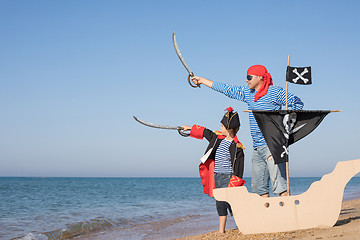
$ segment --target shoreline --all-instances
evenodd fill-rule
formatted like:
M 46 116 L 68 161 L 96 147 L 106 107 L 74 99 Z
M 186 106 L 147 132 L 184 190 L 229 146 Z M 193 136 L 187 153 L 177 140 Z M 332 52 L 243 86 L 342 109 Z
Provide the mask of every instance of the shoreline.
M 215 239 L 238 240 L 263 240 L 270 239 L 268 240 L 293 239 L 309 240 L 322 239 L 327 239 L 331 238 L 338 239 L 351 240 L 359 238 L 360 234 L 360 198 L 345 200 L 342 203 L 341 211 L 338 219 L 335 225 L 330 228 L 316 228 L 308 229 L 286 232 L 243 235 L 237 228 L 226 229 L 225 234 L 220 234 L 215 231 L 197 235 L 188 236 L 180 238 L 175 238 L 172 240 L 196 240 Z

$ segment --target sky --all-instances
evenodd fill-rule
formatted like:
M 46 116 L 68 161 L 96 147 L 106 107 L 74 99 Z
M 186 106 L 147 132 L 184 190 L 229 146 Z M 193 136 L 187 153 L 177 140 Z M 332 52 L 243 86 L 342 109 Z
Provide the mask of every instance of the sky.
M 178 126 L 198 124 L 217 131 L 225 109 L 230 106 L 240 113 L 241 125 L 238 137 L 245 146 L 245 177 L 251 177 L 252 143 L 246 104 L 229 98 L 204 86 L 196 89 L 189 86 L 187 80 L 188 74 L 176 55 L 172 42 L 172 32 L 176 32 L 177 42 L 184 58 L 195 75 L 235 85 L 245 85 L 246 71 L 253 64 L 263 64 L 271 74 L 275 85 L 285 87 L 285 74 L 288 55 L 292 66 L 312 66 L 312 85 L 307 86 L 289 84 L 289 91 L 302 99 L 307 110 L 342 110 L 342 112 L 329 114 L 315 131 L 289 148 L 290 177 L 321 176 L 331 172 L 338 161 L 360 159 L 359 142 L 360 97 L 359 60 L 360 52 L 359 1 L 237 1 L 187 1 L 145 1 L 76 0 L 52 1 L 0 0 L 0 176 L 79 177 L 198 177 L 198 165 L 208 143 L 204 140 L 182 137 L 176 131 L 148 128 L 134 121 L 133 116 L 152 123 Z

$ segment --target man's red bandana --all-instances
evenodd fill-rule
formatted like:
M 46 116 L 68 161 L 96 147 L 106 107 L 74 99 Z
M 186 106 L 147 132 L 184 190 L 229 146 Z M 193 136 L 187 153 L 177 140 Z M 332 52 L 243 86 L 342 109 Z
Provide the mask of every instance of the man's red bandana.
M 270 74 L 264 66 L 260 65 L 254 65 L 250 67 L 247 72 L 247 75 L 254 75 L 263 77 L 264 80 L 263 83 L 255 95 L 255 99 L 254 100 L 255 102 L 267 93 L 269 86 L 274 84 L 273 83 L 272 78 Z

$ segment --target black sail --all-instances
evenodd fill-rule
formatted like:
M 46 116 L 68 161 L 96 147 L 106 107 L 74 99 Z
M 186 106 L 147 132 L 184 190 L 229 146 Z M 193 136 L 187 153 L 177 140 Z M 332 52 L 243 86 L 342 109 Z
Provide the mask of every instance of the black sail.
M 322 121 L 330 111 L 321 111 L 299 110 L 284 110 L 266 111 L 254 110 L 253 112 L 254 116 L 263 135 L 273 157 L 276 164 L 282 163 L 288 161 L 288 147 L 292 144 L 311 133 Z

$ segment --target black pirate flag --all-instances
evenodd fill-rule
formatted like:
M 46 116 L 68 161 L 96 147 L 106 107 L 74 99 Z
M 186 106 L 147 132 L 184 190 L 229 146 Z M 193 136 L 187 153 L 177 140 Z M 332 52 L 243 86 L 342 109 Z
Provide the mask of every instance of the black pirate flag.
M 257 111 L 254 110 L 253 113 L 255 118 L 267 144 L 276 164 L 282 163 L 288 161 L 288 146 L 303 138 L 312 132 L 322 121 L 330 111 L 319 111 L 297 110 L 293 110 Z
M 292 67 L 288 66 L 287 68 L 286 77 L 286 81 L 293 83 L 298 84 L 308 85 L 312 83 L 311 78 L 311 67 Z

